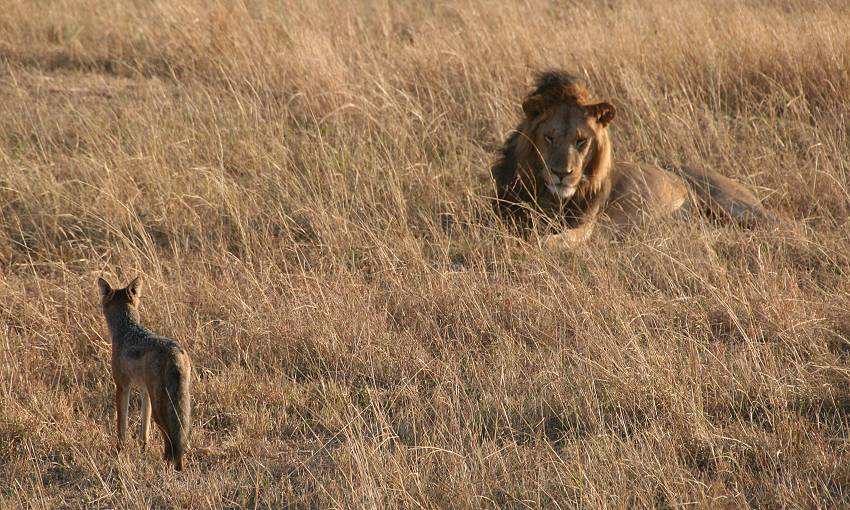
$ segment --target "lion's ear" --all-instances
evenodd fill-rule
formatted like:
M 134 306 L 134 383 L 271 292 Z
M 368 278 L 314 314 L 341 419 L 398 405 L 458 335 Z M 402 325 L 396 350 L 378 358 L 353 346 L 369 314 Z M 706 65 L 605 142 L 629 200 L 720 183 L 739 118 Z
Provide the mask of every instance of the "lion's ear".
M 596 120 L 601 126 L 605 127 L 612 121 L 615 116 L 615 109 L 613 105 L 607 102 L 602 102 L 596 104 L 590 105 L 586 107 L 589 114 L 597 119 Z
M 530 96 L 523 102 L 522 107 L 524 112 L 529 119 L 533 118 L 542 113 L 545 107 L 545 102 L 543 97 L 539 94 L 534 94 Z

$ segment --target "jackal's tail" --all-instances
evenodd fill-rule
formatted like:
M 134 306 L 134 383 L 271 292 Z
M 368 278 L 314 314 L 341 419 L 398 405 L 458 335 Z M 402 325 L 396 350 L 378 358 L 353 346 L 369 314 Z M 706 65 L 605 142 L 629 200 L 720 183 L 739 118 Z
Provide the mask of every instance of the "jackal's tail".
M 164 384 L 165 394 L 165 414 L 164 418 L 166 429 L 165 459 L 173 464 L 176 470 L 180 471 L 183 467 L 183 458 L 191 429 L 191 413 L 190 390 L 191 368 L 188 354 L 179 348 L 174 351 L 166 370 Z
M 664 168 L 682 177 L 688 185 L 695 203 L 703 212 L 716 219 L 723 220 L 729 220 L 745 228 L 770 227 L 777 227 L 781 219 L 762 206 L 760 202 L 752 192 L 741 184 L 710 169 L 698 168 L 682 165 L 665 165 Z

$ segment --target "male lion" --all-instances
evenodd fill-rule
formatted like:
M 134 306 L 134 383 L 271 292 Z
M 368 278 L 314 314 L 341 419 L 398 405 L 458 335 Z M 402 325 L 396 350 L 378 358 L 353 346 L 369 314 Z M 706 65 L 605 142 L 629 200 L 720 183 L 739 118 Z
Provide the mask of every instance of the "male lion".
M 549 71 L 540 75 L 535 87 L 522 104 L 525 117 L 505 142 L 500 157 L 491 170 L 497 189 L 497 211 L 527 225 L 532 210 L 536 210 L 560 221 L 567 227 L 555 236 L 547 236 L 545 243 L 571 246 L 588 238 L 601 213 L 607 217 L 614 228 L 621 231 L 649 217 L 670 215 L 697 209 L 712 217 L 730 219 L 745 227 L 774 223 L 774 216 L 764 209 L 754 195 L 742 185 L 711 170 L 699 170 L 687 167 L 663 169 L 655 166 L 612 162 L 612 148 L 607 129 L 616 112 L 611 103 L 595 101 L 586 87 L 575 76 L 559 71 Z

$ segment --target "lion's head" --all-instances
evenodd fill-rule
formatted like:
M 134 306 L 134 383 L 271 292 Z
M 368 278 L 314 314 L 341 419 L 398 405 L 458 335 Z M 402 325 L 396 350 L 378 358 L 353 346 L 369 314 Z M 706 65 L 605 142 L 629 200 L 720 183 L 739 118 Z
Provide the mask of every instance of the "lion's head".
M 527 96 L 522 105 L 525 117 L 505 143 L 501 157 L 492 170 L 500 199 L 509 201 L 536 202 L 566 202 L 576 195 L 585 197 L 599 191 L 609 174 L 611 163 L 611 146 L 608 138 L 607 127 L 616 113 L 611 103 L 595 101 L 586 87 L 575 77 L 563 72 L 551 71 L 540 75 L 533 91 Z

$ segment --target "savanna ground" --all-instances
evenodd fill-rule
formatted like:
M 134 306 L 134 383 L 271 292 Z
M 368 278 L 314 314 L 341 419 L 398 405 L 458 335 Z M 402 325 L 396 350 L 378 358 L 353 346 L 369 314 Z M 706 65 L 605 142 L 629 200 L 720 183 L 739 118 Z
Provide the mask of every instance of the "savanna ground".
M 314 6 L 266 1 L 10 1 L 0 14 L 0 508 L 620 507 L 625 506 L 833 507 L 850 505 L 850 184 L 850 6 L 842 0 L 512 2 L 326 2 Z M 767 207 L 797 224 L 781 231 L 746 231 L 702 221 L 656 225 L 619 240 L 599 236 L 577 250 L 548 252 L 516 238 L 491 215 L 484 197 L 493 191 L 487 172 L 499 144 L 520 117 L 519 103 L 535 71 L 551 67 L 572 68 L 619 108 L 612 130 L 617 160 L 708 165 L 753 187 Z M 141 311 L 147 326 L 183 341 L 194 357 L 194 428 L 187 472 L 165 471 L 158 432 L 144 454 L 135 445 L 116 457 L 110 347 L 94 281 L 101 273 L 116 284 L 143 273 L 147 283 Z M 131 427 L 136 434 L 139 404 L 133 399 Z

